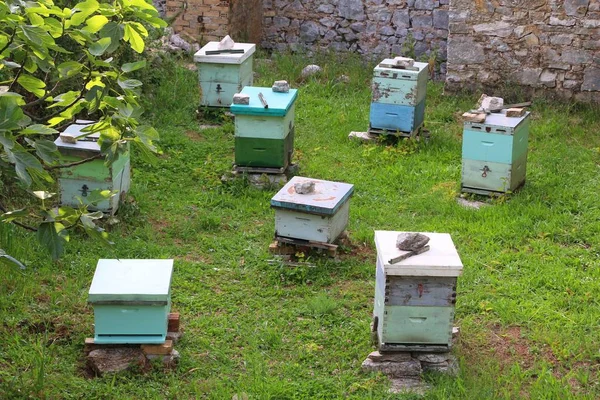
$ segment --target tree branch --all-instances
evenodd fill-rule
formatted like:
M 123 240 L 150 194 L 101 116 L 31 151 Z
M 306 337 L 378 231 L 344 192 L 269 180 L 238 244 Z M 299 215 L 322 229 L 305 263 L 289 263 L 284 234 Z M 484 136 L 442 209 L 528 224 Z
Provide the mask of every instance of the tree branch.
M 30 225 L 23 224 L 17 221 L 14 220 L 10 222 L 20 227 L 30 231 L 37 232 L 37 228 L 29 226 Z M 4 213 L 8 212 L 6 208 L 0 204 L 0 211 L 2 211 Z
M 14 39 L 16 32 L 16 27 L 15 29 L 14 27 L 13 32 L 9 40 L 5 46 L 0 50 L 0 54 L 9 47 L 12 43 Z
M 44 165 L 44 169 L 49 170 L 51 170 L 65 168 L 71 167 L 83 164 L 98 159 L 102 158 L 104 156 L 101 154 L 97 154 L 97 155 L 85 159 L 70 163 L 66 164 L 48 166 Z

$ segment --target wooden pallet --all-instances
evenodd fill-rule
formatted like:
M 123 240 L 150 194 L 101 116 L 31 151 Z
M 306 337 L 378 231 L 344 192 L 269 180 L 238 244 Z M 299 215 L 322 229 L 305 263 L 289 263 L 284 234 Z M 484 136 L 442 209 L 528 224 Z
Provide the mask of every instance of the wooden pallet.
M 272 253 L 280 255 L 292 255 L 300 251 L 306 251 L 310 250 L 325 251 L 330 256 L 334 257 L 337 253 L 338 246 L 334 244 L 306 240 L 275 236 L 275 241 L 269 245 L 269 249 Z
M 425 124 L 423 123 L 410 132 L 406 132 L 383 129 L 374 128 L 370 126 L 367 133 L 370 135 L 386 135 L 400 137 L 415 137 L 420 136 L 422 130 Z M 425 137 L 425 135 L 422 136 Z
M 242 173 L 251 174 L 284 174 L 287 168 L 278 168 L 256 167 L 249 167 L 239 166 L 234 164 L 232 172 L 238 174 Z

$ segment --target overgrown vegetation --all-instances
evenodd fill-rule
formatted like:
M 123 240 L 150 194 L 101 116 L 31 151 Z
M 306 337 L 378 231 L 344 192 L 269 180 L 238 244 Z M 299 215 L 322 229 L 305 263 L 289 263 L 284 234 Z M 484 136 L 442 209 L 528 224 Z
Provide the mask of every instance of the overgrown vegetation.
M 337 260 L 306 255 L 303 267 L 289 267 L 268 261 L 275 220 L 268 204 L 274 192 L 256 190 L 240 181 L 224 186 L 219 180 L 233 162 L 233 124 L 226 120 L 220 128 L 199 129 L 195 107 L 197 103 L 197 73 L 166 62 L 164 75 L 150 95 L 152 113 L 146 122 L 159 128 L 163 153 L 154 167 L 146 164 L 134 153 L 132 190 L 119 215 L 121 223 L 109 228 L 116 245 L 108 250 L 78 235 L 59 262 L 50 262 L 31 235 L 0 223 L 2 245 L 29 266 L 26 270 L 0 265 L 0 338 L 0 398 L 193 398 L 226 399 L 247 394 L 250 399 L 414 398 L 388 394 L 385 377 L 360 372 L 360 364 L 371 350 L 369 326 L 373 304 L 375 249 L 372 241 L 374 229 L 451 232 L 466 269 L 459 280 L 456 324 L 462 329 L 455 350 L 461 361 L 460 375 L 455 379 L 432 375 L 426 378 L 433 385 L 427 399 L 494 399 L 498 398 L 593 399 L 600 397 L 599 310 L 600 286 L 600 211 L 597 198 L 600 157 L 600 111 L 591 107 L 549 103 L 538 99 L 533 108 L 527 181 L 523 189 L 476 211 L 458 205 L 461 158 L 461 113 L 472 107 L 478 96 L 444 95 L 440 84 L 429 85 L 426 124 L 432 135 L 429 142 L 405 142 L 362 145 L 347 141 L 348 132 L 367 128 L 372 66 L 352 57 L 322 56 L 314 61 L 323 67 L 322 75 L 303 81 L 299 78 L 302 67 L 308 63 L 301 55 L 283 55 L 255 61 L 256 85 L 270 86 L 275 79 L 286 79 L 300 89 L 296 121 L 296 156 L 302 175 L 354 183 L 356 191 L 351 203 L 349 232 L 351 243 Z M 93 333 L 93 315 L 85 300 L 98 258 L 176 258 L 172 306 L 182 314 L 185 335 L 177 347 L 183 357 L 176 371 L 87 379 L 83 363 L 83 341 Z M 337 78 L 343 74 L 349 77 L 349 84 Z
M 95 223 L 103 214 L 87 212 L 87 208 L 116 194 L 107 190 L 92 192 L 78 208 L 66 207 L 52 209 L 53 172 L 65 166 L 53 140 L 60 129 L 81 117 L 97 121 L 84 130 L 88 135 L 99 131 L 101 154 L 108 166 L 133 145 L 146 160 L 153 160 L 154 142 L 159 137 L 152 127 L 140 124 L 138 120 L 143 111 L 138 102 L 138 93 L 142 82 L 127 75 L 144 67 L 145 59 L 123 62 L 128 52 L 142 53 L 148 33 L 146 26 L 157 28 L 166 26 L 153 6 L 142 0 L 119 0 L 99 3 L 95 0 L 77 2 L 44 0 L 28 2 L 13 0 L 0 2 L 0 145 L 0 174 L 3 191 L 0 195 L 0 222 L 8 222 L 37 233 L 38 240 L 55 259 L 62 254 L 64 244 L 69 241 L 71 231 L 79 227 L 96 240 L 108 242 L 106 232 Z M 4 255 L 0 262 L 16 263 L 14 258 Z

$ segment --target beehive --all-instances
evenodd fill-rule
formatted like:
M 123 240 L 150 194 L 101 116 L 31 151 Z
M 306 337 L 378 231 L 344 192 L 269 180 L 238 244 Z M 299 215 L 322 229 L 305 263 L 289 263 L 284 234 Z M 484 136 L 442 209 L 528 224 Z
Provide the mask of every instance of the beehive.
M 235 116 L 235 162 L 237 166 L 249 167 L 286 168 L 291 162 L 294 149 L 295 113 L 295 103 L 297 96 L 297 89 L 290 89 L 288 93 L 274 92 L 271 88 L 246 86 L 240 93 L 250 96 L 249 105 L 239 104 L 232 104 L 230 110 Z M 268 107 L 264 107 L 259 98 L 259 92 L 263 95 Z
M 116 191 L 118 194 L 89 208 L 92 209 L 114 214 L 117 210 L 121 199 L 130 188 L 130 151 L 118 155 L 118 157 L 110 166 L 106 166 L 104 158 L 102 157 L 77 165 L 65 168 L 60 168 L 58 180 L 61 205 L 77 207 L 83 203 L 87 205 L 86 199 L 93 190 L 107 190 Z M 62 157 L 64 163 L 71 163 L 80 161 L 100 155 L 101 151 L 97 142 L 99 134 L 93 134 L 75 141 L 75 138 L 84 134 L 81 130 L 89 125 L 90 121 L 77 121 L 77 123 L 68 126 L 55 143 Z
M 389 66 L 394 63 L 392 59 L 386 59 L 374 68 L 372 87 L 372 100 L 370 110 L 370 129 L 387 130 L 391 134 L 398 132 L 410 133 L 414 132 L 423 125 L 425 109 L 428 73 L 428 63 L 414 62 L 414 70 L 408 69 L 400 69 Z
M 246 86 L 252 85 L 253 81 L 253 56 L 256 47 L 255 44 L 241 43 L 235 43 L 233 50 L 243 50 L 243 53 L 236 53 L 224 52 L 217 54 L 206 54 L 207 52 L 218 52 L 219 42 L 214 41 L 208 43 L 194 54 L 194 60 L 198 65 L 199 80 L 201 88 L 201 105 L 205 106 L 220 107 L 229 107 L 232 102 L 233 95 L 240 92 Z
M 465 121 L 463 135 L 462 158 L 462 191 L 486 195 L 513 191 L 525 183 L 530 117 L 528 111 L 523 117 L 506 117 L 506 111 L 499 113 L 493 113 L 486 116 L 485 122 L 481 123 Z
M 449 234 L 443 233 L 423 233 L 430 238 L 429 244 L 430 250 L 421 254 L 413 256 L 394 264 L 389 263 L 392 259 L 406 252 L 399 250 L 396 246 L 397 236 L 404 232 L 386 231 L 375 231 L 375 240 L 377 252 L 376 280 L 373 329 L 377 334 L 379 351 L 448 351 L 452 344 L 452 334 L 456 297 L 457 278 L 462 272 L 463 266 Z
M 123 259 L 119 260 L 101 259 L 98 263 L 89 292 L 88 301 L 94 308 L 95 333 L 94 342 L 98 344 L 115 343 L 128 343 L 137 344 L 164 343 L 167 334 L 168 316 L 171 306 L 171 294 L 170 287 L 173 269 L 173 260 L 139 260 Z
M 349 200 L 354 190 L 353 184 L 328 181 L 296 176 L 289 181 L 271 200 L 271 205 L 275 210 L 275 224 L 276 236 L 321 243 L 333 243 L 345 229 L 348 223 L 349 215 Z M 297 193 L 294 185 L 314 181 L 314 191 L 306 194 Z

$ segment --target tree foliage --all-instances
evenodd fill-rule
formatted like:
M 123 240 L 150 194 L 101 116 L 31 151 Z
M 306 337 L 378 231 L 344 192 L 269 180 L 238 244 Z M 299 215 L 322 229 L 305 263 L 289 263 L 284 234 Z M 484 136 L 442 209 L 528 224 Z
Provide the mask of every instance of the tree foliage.
M 94 238 L 108 244 L 108 235 L 95 222 L 102 214 L 89 212 L 83 204 L 80 208 L 52 207 L 53 170 L 64 166 L 53 140 L 60 130 L 80 117 L 97 121 L 84 130 L 88 134 L 100 132 L 99 145 L 108 165 L 131 146 L 137 147 L 142 157 L 151 160 L 158 134 L 152 127 L 140 125 L 139 118 L 142 112 L 138 99 L 141 82 L 128 76 L 132 72 L 145 67 L 145 60 L 120 64 L 118 55 L 127 45 L 137 53 L 143 53 L 149 27 L 159 28 L 167 25 L 159 17 L 155 8 L 144 0 L 126 0 L 106 1 L 88 0 L 63 4 L 49 0 L 27 1 L 10 0 L 0 2 L 0 178 L 0 222 L 13 223 L 36 232 L 39 242 L 57 259 L 60 255 L 72 229 L 81 228 Z M 33 201 L 23 200 L 24 207 L 10 211 L 1 203 L 9 198 L 19 198 L 17 191 L 28 193 Z M 108 191 L 94 193 L 98 202 L 115 194 Z M 4 262 L 9 258 L 2 251 Z

